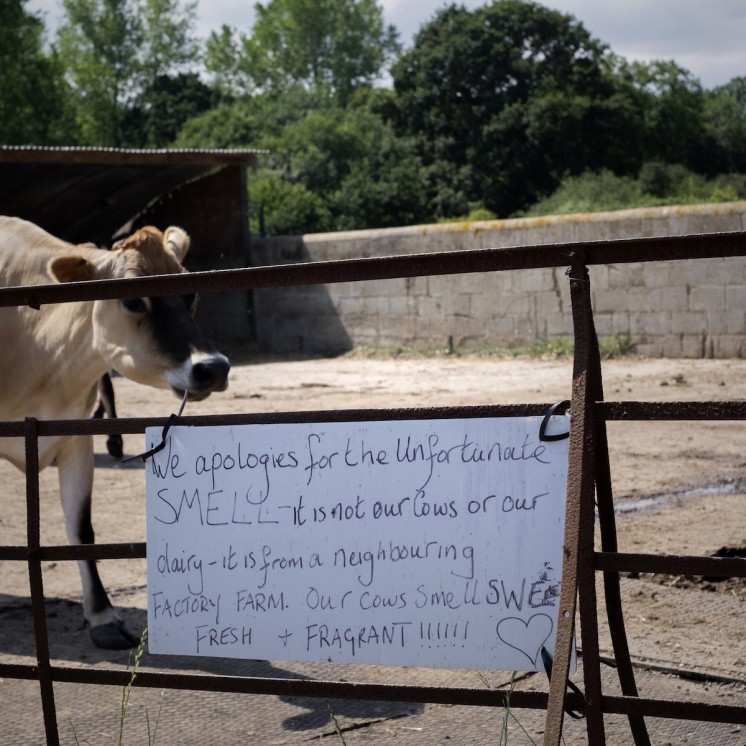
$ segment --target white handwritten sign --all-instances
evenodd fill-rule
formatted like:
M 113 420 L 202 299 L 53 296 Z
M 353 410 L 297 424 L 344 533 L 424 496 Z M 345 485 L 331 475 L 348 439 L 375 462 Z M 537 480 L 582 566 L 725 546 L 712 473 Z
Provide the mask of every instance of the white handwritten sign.
M 541 417 L 520 418 L 259 425 L 170 429 L 165 448 L 147 463 L 148 640 L 151 652 L 280 660 L 319 660 L 417 666 L 542 670 L 541 647 L 553 654 L 558 608 L 567 465 L 567 441 L 541 442 L 538 436 Z M 161 429 L 152 428 L 145 435 L 152 445 L 160 440 Z M 556 417 L 552 429 L 568 428 L 567 417 Z

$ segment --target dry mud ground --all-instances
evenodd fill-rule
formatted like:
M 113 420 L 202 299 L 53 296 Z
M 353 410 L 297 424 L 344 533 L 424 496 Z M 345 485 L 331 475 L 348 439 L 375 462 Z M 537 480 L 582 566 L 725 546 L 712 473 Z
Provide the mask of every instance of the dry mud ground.
M 619 551 L 710 555 L 725 547 L 746 548 L 746 424 L 742 422 L 629 423 L 609 423 L 612 477 L 618 507 Z M 229 391 L 186 407 L 185 415 L 223 413 L 360 408 L 419 407 L 465 404 L 552 402 L 571 397 L 571 360 L 501 359 L 474 356 L 382 359 L 348 357 L 306 360 L 261 360 L 233 366 Z M 635 660 L 670 669 L 680 668 L 746 680 L 746 593 L 743 582 L 720 583 L 673 577 L 622 578 L 629 643 Z M 682 360 L 651 360 L 628 358 L 603 363 L 606 400 L 732 400 L 746 398 L 746 363 L 742 361 Z M 94 505 L 95 534 L 99 542 L 144 541 L 144 470 L 142 464 L 121 465 L 106 454 L 103 436 L 96 439 L 97 466 Z M 50 616 L 53 657 L 71 665 L 121 660 L 93 649 L 81 624 L 79 578 L 72 563 L 46 563 L 44 570 L 45 591 L 53 601 Z M 33 662 L 27 576 L 23 563 L 3 562 L 0 568 L 0 662 Z M 102 579 L 129 621 L 142 622 L 145 605 L 145 569 L 142 561 L 101 562 Z M 0 513 L 0 545 L 25 544 L 24 476 L 4 462 L 0 464 L 3 509 Z M 165 416 L 179 408 L 171 393 L 147 389 L 122 379 L 115 380 L 120 416 Z M 42 543 L 65 543 L 54 467 L 42 473 Z M 125 454 L 141 453 L 145 442 L 142 434 L 125 436 Z M 601 614 L 601 653 L 613 654 Z M 647 496 L 656 498 L 645 508 Z

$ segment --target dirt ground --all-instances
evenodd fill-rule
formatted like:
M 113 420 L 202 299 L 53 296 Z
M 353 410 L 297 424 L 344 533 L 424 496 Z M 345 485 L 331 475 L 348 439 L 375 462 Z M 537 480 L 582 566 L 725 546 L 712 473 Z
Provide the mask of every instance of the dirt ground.
M 229 391 L 186 407 L 184 415 L 359 408 L 420 407 L 465 404 L 552 402 L 570 397 L 572 360 L 472 357 L 377 358 L 348 356 L 333 359 L 259 360 L 233 366 Z M 617 521 L 620 551 L 712 555 L 722 549 L 746 550 L 746 427 L 743 422 L 709 423 L 610 423 L 609 428 L 612 476 L 618 509 Z M 622 579 L 629 645 L 636 660 L 665 668 L 707 672 L 746 681 L 746 590 L 743 582 L 717 583 L 695 578 L 647 577 Z M 734 400 L 746 398 L 746 361 L 654 360 L 627 358 L 603 363 L 606 400 Z M 103 436 L 96 439 L 96 476 L 93 519 L 98 542 L 143 541 L 145 537 L 144 470 L 140 463 L 122 465 L 107 455 Z M 0 662 L 32 661 L 33 648 L 29 648 L 28 581 L 24 563 L 0 562 Z M 79 577 L 72 563 L 47 563 L 44 574 L 46 593 L 64 608 L 71 606 L 77 619 L 67 642 L 53 635 L 53 655 L 66 661 L 107 661 L 89 645 L 81 626 Z M 101 574 L 116 603 L 141 620 L 145 601 L 145 567 L 141 561 L 102 562 Z M 25 543 L 24 476 L 4 462 L 0 464 L 3 509 L 0 515 L 0 545 Z M 119 416 L 165 416 L 179 408 L 170 392 L 147 389 L 122 379 L 115 379 Z M 65 543 L 54 467 L 42 473 L 42 542 Z M 125 435 L 125 454 L 143 451 L 143 435 Z M 601 624 L 602 653 L 613 655 L 605 626 Z

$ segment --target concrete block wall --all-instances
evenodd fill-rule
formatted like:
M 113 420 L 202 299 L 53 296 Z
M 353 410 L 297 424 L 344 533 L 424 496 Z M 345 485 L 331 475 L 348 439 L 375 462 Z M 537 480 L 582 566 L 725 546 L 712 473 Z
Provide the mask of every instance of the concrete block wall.
M 562 268 L 372 281 L 254 291 L 254 313 L 257 340 L 263 348 L 278 352 L 338 353 L 362 345 L 371 347 L 464 348 L 511 347 L 572 337 L 569 284 Z M 746 357 L 746 257 L 595 266 L 590 269 L 595 320 L 599 336 L 629 335 L 641 354 L 656 357 Z M 746 230 L 746 202 L 738 202 L 538 218 L 416 226 L 383 230 L 252 239 L 251 252 L 253 265 L 262 266 L 312 261 L 597 240 Z

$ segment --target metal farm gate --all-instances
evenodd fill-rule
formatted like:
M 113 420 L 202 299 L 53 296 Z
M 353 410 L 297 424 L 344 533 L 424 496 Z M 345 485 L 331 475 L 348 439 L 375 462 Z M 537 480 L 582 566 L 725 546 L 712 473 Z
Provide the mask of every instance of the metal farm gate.
M 639 697 L 630 657 L 621 602 L 620 572 L 655 572 L 722 577 L 746 577 L 746 559 L 618 553 L 606 428 L 607 421 L 675 420 L 746 420 L 746 401 L 712 401 L 661 403 L 604 400 L 600 357 L 592 310 L 588 265 L 746 256 L 746 232 L 551 245 L 311 263 L 280 267 L 252 268 L 185 275 L 5 289 L 0 290 L 0 306 L 28 305 L 37 309 L 41 304 L 81 300 L 221 291 L 448 274 L 568 267 L 575 342 L 573 371 L 564 554 L 555 658 L 548 691 L 511 691 L 510 707 L 545 710 L 544 745 L 561 745 L 565 709 L 585 716 L 588 742 L 595 746 L 606 743 L 604 714 L 626 715 L 634 744 L 650 744 L 645 717 L 746 724 L 746 707 Z M 127 685 L 131 674 L 125 670 L 53 665 L 50 660 L 41 562 L 55 560 L 145 558 L 146 543 L 75 546 L 41 546 L 37 443 L 43 435 L 142 433 L 146 426 L 166 425 L 166 418 L 116 420 L 0 422 L 0 437 L 23 437 L 26 441 L 28 545 L 0 547 L 0 559 L 28 563 L 38 665 L 0 664 L 0 677 L 38 681 L 48 745 L 60 743 L 53 687 L 55 683 Z M 397 702 L 436 703 L 502 707 L 509 693 L 504 689 L 348 683 L 336 681 L 175 674 L 143 671 L 136 678 L 139 687 Z M 191 417 L 177 419 L 185 425 L 239 424 L 540 415 L 547 412 L 549 405 L 480 406 L 407 410 L 372 410 Z M 601 681 L 595 574 L 601 572 L 621 696 L 604 695 Z M 568 692 L 568 674 L 577 608 L 580 622 L 584 689 Z M 600 526 L 601 552 L 594 549 L 595 512 Z

